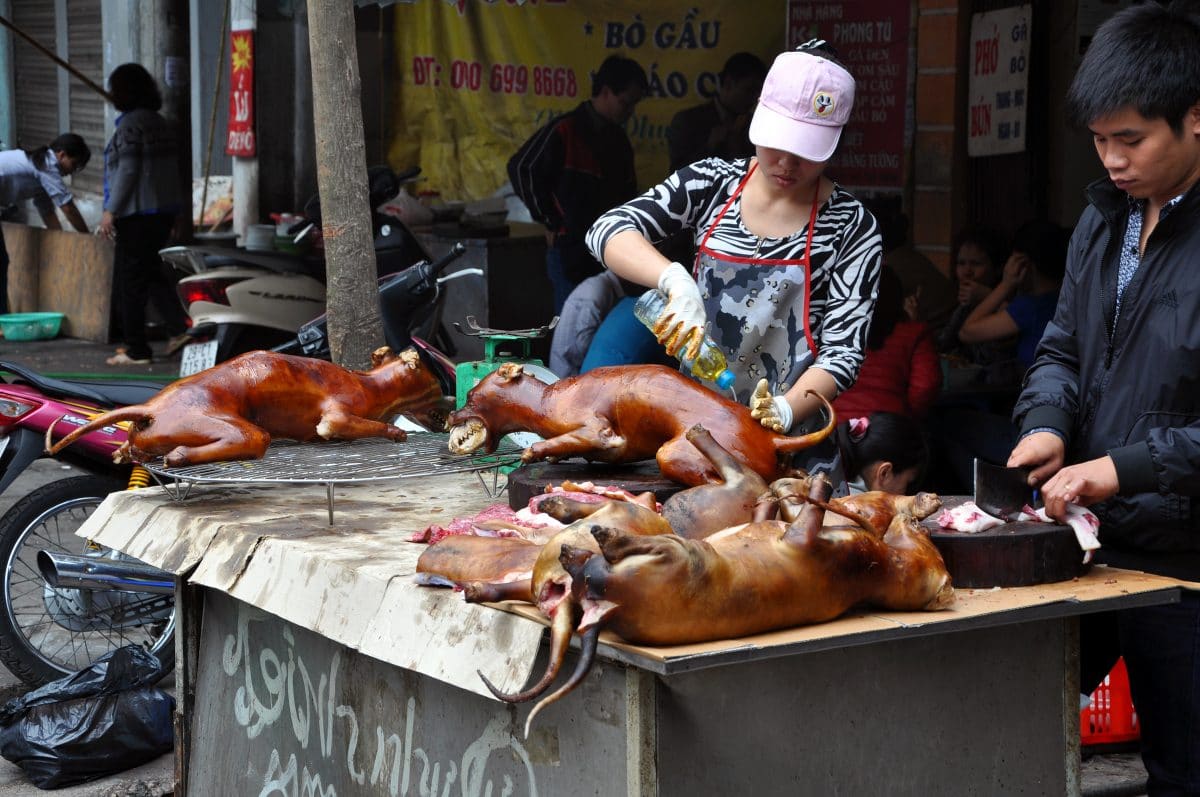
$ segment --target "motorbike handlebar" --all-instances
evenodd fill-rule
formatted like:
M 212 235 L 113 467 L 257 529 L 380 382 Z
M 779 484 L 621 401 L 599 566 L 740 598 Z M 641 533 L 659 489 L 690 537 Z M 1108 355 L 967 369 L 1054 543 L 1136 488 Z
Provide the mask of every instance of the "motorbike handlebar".
M 443 256 L 428 264 L 423 269 L 423 277 L 426 279 L 435 279 L 455 260 L 462 256 L 466 251 L 466 246 L 460 241 L 454 243 L 448 251 Z

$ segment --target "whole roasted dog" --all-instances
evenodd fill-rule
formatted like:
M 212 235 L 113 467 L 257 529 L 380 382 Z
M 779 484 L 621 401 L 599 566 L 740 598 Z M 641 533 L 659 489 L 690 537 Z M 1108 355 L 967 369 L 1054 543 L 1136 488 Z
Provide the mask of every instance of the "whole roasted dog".
M 525 462 L 578 456 L 596 462 L 625 463 L 656 458 L 663 476 L 686 485 L 699 485 L 721 479 L 714 464 L 685 437 L 692 425 L 701 424 L 728 453 L 768 481 L 789 474 L 787 456 L 823 441 L 834 430 L 835 414 L 825 401 L 828 423 L 822 430 L 794 438 L 768 430 L 752 417 L 749 409 L 708 389 L 678 371 L 659 365 L 616 366 L 598 369 L 548 385 L 523 371 L 521 365 L 507 362 L 469 391 L 465 406 L 450 415 L 450 450 L 463 455 L 483 447 L 492 452 L 502 437 L 510 432 L 531 431 L 546 439 L 531 445 L 522 455 Z
M 175 467 L 221 461 L 262 458 L 272 438 L 284 438 L 304 442 L 316 439 L 355 439 L 380 436 L 397 442 L 406 439 L 405 431 L 384 420 L 403 413 L 423 423 L 435 424 L 442 399 L 439 383 L 412 348 L 396 355 L 384 346 L 373 353 L 371 371 L 353 371 L 329 362 L 262 351 L 249 352 L 194 375 L 175 382 L 143 404 L 127 406 L 102 414 L 51 445 L 53 426 L 47 431 L 47 451 L 54 455 L 89 431 L 124 421 L 132 423 L 127 441 L 114 451 L 115 462 L 146 462 L 163 455 L 165 465 Z

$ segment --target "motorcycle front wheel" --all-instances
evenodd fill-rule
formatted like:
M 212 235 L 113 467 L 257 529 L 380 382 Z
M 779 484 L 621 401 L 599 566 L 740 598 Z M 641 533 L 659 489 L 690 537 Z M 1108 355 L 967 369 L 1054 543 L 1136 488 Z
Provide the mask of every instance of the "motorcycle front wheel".
M 110 492 L 126 488 L 122 481 L 91 475 L 63 479 L 41 486 L 15 503 L 0 519 L 0 560 L 3 564 L 3 610 L 0 614 L 0 660 L 13 674 L 30 686 L 38 686 L 79 670 L 107 652 L 133 643 L 158 656 L 166 673 L 174 667 L 175 609 L 172 596 L 50 587 L 41 576 L 35 559 L 41 550 L 88 556 L 110 556 L 114 554 L 74 534 Z

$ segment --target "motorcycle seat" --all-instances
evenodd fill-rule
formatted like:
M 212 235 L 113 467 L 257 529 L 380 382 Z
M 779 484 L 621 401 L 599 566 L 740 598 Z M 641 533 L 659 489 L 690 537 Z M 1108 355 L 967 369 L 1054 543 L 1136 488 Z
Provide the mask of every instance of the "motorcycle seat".
M 0 361 L 0 371 L 8 372 L 17 378 L 7 380 L 12 383 L 24 383 L 53 398 L 70 398 L 86 400 L 108 408 L 142 403 L 163 389 L 166 385 L 144 381 L 122 380 L 72 381 L 48 377 L 19 364 L 8 361 Z
M 250 266 L 284 274 L 299 274 L 311 276 L 324 280 L 324 261 L 321 257 L 301 256 L 287 253 L 259 252 L 242 249 L 234 249 L 218 247 L 193 246 L 192 249 L 201 253 L 207 267 L 214 268 L 224 266 Z

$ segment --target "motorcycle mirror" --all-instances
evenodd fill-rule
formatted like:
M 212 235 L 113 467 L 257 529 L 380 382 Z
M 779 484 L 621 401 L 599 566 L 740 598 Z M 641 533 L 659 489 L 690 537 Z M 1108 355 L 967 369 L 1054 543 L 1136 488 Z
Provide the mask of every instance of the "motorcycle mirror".
M 395 178 L 398 183 L 404 183 L 413 181 L 420 176 L 422 170 L 420 166 L 413 166 L 396 173 Z

